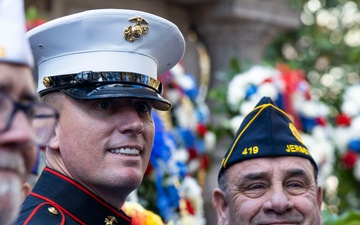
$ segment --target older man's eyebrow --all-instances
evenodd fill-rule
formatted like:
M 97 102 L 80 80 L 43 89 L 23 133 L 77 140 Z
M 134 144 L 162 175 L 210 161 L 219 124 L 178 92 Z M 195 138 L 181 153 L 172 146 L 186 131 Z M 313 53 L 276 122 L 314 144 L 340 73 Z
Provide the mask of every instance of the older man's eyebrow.
M 39 99 L 37 95 L 33 92 L 29 90 L 24 90 L 21 94 L 20 98 L 19 96 L 19 101 L 24 102 L 29 102 L 38 101 Z M 7 93 L 12 93 L 14 87 L 13 84 L 5 82 L 0 82 L 0 92 Z
M 12 85 L 8 83 L 4 82 L 0 82 L 0 91 L 3 92 L 10 92 L 11 88 L 12 90 Z
M 308 180 L 309 176 L 309 175 L 305 170 L 301 169 L 292 169 L 288 170 L 286 174 L 288 178 L 289 177 L 300 177 L 307 178 Z
M 269 173 L 265 172 L 252 172 L 254 173 L 249 173 L 241 177 L 244 180 L 256 180 L 265 179 L 270 177 Z
M 38 96 L 34 93 L 29 91 L 26 91 L 21 95 L 20 100 L 21 101 L 25 101 L 30 102 L 37 101 L 39 100 Z
M 249 173 L 240 177 L 242 178 L 240 179 L 245 180 L 254 180 L 265 179 L 270 177 L 270 174 L 266 172 L 261 172 L 257 173 L 255 172 L 253 173 Z M 301 177 L 308 178 L 309 176 L 309 175 L 305 170 L 301 169 L 291 169 L 287 171 L 286 174 L 287 177 Z

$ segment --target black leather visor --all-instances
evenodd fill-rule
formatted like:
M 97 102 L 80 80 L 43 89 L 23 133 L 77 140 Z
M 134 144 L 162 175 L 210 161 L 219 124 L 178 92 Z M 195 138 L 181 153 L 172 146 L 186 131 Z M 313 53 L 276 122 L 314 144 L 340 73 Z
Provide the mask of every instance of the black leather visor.
M 87 71 L 74 74 L 44 77 L 43 83 L 46 88 L 39 93 L 40 97 L 48 93 L 60 90 L 62 92 L 75 99 L 80 100 L 102 99 L 109 98 L 136 98 L 149 100 L 154 109 L 165 111 L 171 109 L 171 103 L 161 96 L 163 90 L 162 85 L 159 81 L 148 76 L 134 73 L 120 72 L 97 72 Z

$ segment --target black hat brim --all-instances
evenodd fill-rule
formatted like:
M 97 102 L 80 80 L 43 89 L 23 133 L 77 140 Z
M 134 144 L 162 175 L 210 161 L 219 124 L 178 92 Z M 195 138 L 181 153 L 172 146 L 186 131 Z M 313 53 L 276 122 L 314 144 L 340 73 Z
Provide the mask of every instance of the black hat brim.
M 120 98 L 131 98 L 144 99 L 150 102 L 151 106 L 157 110 L 166 111 L 170 110 L 172 106 L 170 102 L 152 89 L 144 86 L 131 84 L 108 84 L 104 85 L 87 85 L 85 86 L 62 89 L 60 91 L 74 99 L 79 100 L 92 100 L 97 99 Z

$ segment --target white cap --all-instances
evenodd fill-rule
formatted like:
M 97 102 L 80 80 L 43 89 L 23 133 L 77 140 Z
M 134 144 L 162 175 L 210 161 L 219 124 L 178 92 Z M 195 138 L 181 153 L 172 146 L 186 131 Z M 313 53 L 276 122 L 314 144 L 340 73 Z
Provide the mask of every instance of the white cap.
M 34 62 L 33 57 L 27 40 L 25 37 L 26 27 L 24 11 L 24 4 L 23 0 L 0 0 L 0 62 L 7 62 L 12 63 L 23 64 L 33 68 Z
M 76 99 L 84 99 L 126 97 L 148 98 L 164 102 L 169 106 L 157 106 L 154 108 L 169 108 L 170 103 L 161 97 L 162 85 L 157 80 L 157 76 L 167 71 L 177 64 L 184 55 L 185 47 L 184 38 L 177 26 L 165 19 L 149 13 L 139 11 L 118 9 L 97 9 L 83 12 L 59 18 L 41 25 L 29 31 L 28 36 L 38 69 L 38 92 L 42 95 L 52 91 L 60 90 Z M 115 89 L 113 84 L 120 84 Z

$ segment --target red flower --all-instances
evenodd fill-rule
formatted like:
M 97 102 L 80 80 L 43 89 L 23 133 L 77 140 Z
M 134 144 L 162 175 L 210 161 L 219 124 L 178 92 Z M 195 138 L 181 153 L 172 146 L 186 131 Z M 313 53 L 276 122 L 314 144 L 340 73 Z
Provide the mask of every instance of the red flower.
M 198 135 L 199 133 L 200 137 L 204 137 L 207 131 L 207 129 L 205 125 L 201 123 L 198 123 L 197 127 Z
M 208 156 L 206 155 L 204 155 L 200 157 L 200 168 L 207 170 L 210 166 L 210 160 Z
M 335 121 L 338 126 L 346 126 L 344 127 L 350 126 L 351 122 L 351 118 L 345 114 L 341 113 L 336 117 L 336 121 Z
M 310 92 L 308 91 L 307 90 L 304 94 L 306 100 L 311 100 L 312 97 L 311 96 Z
M 196 158 L 198 155 L 197 150 L 194 148 L 188 148 L 187 151 L 188 149 L 189 157 L 189 161 Z
M 30 20 L 28 20 L 26 22 L 26 27 L 27 31 L 28 31 L 42 24 L 48 22 L 44 19 L 38 18 Z
M 316 119 L 316 124 L 320 125 L 321 126 L 325 126 L 327 123 L 327 121 L 325 117 L 319 117 L 317 118 Z
M 195 215 L 195 209 L 191 202 L 187 199 L 185 199 L 187 210 L 189 213 L 189 214 L 194 215 Z
M 149 176 L 147 175 L 151 174 L 152 170 L 153 172 L 153 167 L 150 161 L 146 169 L 144 176 Z
M 265 83 L 272 83 L 273 81 L 273 79 L 271 78 L 267 78 L 262 82 Z
M 345 167 L 349 169 L 352 169 L 354 166 L 356 162 L 358 157 L 356 153 L 352 151 L 347 151 L 342 158 L 342 161 Z

